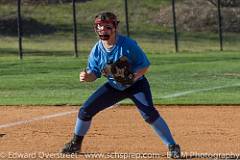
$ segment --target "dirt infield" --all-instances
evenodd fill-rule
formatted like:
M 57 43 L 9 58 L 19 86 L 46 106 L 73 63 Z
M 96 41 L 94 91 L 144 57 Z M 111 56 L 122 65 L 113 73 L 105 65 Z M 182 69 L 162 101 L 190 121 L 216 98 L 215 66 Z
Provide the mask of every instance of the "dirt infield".
M 66 106 L 17 107 L 10 107 L 0 106 L 0 159 L 19 159 L 23 157 L 22 159 L 71 159 L 68 157 L 60 157 L 64 155 L 58 154 L 64 143 L 68 141 L 71 137 L 77 115 L 78 107 Z M 177 142 L 181 144 L 185 159 L 209 159 L 213 156 L 218 156 L 218 159 L 223 159 L 223 156 L 240 157 L 240 107 L 235 106 L 157 106 L 161 115 L 167 122 Z M 98 114 L 94 119 L 91 127 L 84 141 L 82 148 L 83 153 L 73 158 L 87 159 L 86 155 L 90 153 L 103 153 L 105 157 L 95 157 L 95 159 L 141 159 L 151 158 L 154 159 L 167 159 L 167 150 L 153 130 L 149 126 L 142 118 L 135 107 L 131 106 L 117 106 L 106 110 Z M 151 155 L 159 153 L 161 157 L 156 158 Z M 58 115 L 50 117 L 47 115 Z

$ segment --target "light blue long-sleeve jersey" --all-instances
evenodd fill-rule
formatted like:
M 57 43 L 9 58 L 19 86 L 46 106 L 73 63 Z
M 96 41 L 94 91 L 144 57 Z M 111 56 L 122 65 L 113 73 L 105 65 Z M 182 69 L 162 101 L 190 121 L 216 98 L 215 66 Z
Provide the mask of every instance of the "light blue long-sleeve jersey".
M 147 67 L 151 64 L 150 63 L 142 49 L 141 49 L 135 41 L 127 37 L 121 35 L 117 35 L 116 42 L 116 43 L 113 48 L 109 50 L 104 47 L 101 40 L 98 41 L 92 49 L 88 59 L 88 64 L 87 68 L 88 72 L 91 72 L 95 74 L 97 78 L 100 78 L 103 70 L 106 66 L 108 64 L 110 64 L 116 62 L 120 57 L 125 56 L 127 57 L 129 62 L 131 65 L 131 71 L 134 73 L 140 69 Z M 114 79 L 111 75 L 107 77 L 107 78 L 111 86 L 119 90 L 123 90 L 130 86 L 127 86 L 123 85 L 114 80 Z

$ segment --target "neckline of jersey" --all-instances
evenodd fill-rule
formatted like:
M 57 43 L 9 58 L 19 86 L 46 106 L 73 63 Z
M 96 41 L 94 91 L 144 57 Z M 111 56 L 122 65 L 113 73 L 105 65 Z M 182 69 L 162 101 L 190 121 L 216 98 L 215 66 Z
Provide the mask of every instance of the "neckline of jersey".
M 102 40 L 100 40 L 100 46 L 102 50 L 106 53 L 113 53 L 113 52 L 116 48 L 116 47 L 119 42 L 119 36 L 117 33 L 116 37 L 116 41 L 114 45 L 109 49 L 104 47 L 103 42 L 102 44 Z

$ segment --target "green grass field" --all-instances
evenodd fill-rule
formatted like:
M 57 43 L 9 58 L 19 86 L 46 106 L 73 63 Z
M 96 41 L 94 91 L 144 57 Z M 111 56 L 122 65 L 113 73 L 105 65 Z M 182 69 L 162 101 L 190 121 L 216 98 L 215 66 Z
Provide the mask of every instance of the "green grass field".
M 34 18 L 43 23 L 54 25 L 57 29 L 57 32 L 47 35 L 37 35 L 27 36 L 23 37 L 24 59 L 20 61 L 17 56 L 18 50 L 17 36 L 4 36 L 0 34 L 0 105 L 60 105 L 64 104 L 75 105 L 81 105 L 91 93 L 98 87 L 106 81 L 104 77 L 93 83 L 80 83 L 78 78 L 80 70 L 85 69 L 88 53 L 96 41 L 96 36 L 92 29 L 92 19 L 96 13 L 102 10 L 106 10 L 115 11 L 119 16 L 121 23 L 120 32 L 125 34 L 124 23 L 124 9 L 122 0 L 99 0 L 78 4 L 78 32 L 79 58 L 74 58 L 73 54 L 71 6 L 69 4 L 61 5 L 39 6 L 23 6 L 23 16 Z M 168 5 L 170 1 L 164 0 L 159 1 L 157 0 L 141 1 L 129 0 L 130 27 L 131 37 L 137 40 L 140 45 L 147 54 L 152 64 L 147 76 L 150 82 L 152 90 L 154 102 L 157 104 L 218 104 L 240 104 L 240 34 L 224 33 L 224 51 L 219 53 L 218 33 L 201 32 L 203 33 L 183 32 L 179 33 L 179 41 L 180 53 L 174 53 L 174 47 L 172 29 L 160 26 L 151 21 L 159 9 L 159 5 Z M 15 6 L 7 5 L 0 5 L 0 16 L 15 15 Z M 122 103 L 131 103 L 128 99 Z
M 197 53 L 165 54 L 148 54 L 149 58 L 152 64 L 147 76 L 151 85 L 154 101 L 157 104 L 240 104 L 240 74 L 239 70 L 240 66 L 240 55 L 237 53 L 219 53 L 209 53 L 201 54 Z M 77 105 L 82 104 L 87 97 L 98 87 L 105 82 L 105 78 L 102 78 L 93 83 L 80 83 L 78 75 L 80 70 L 85 68 L 87 55 L 80 58 L 74 58 L 70 56 L 28 56 L 22 61 L 18 60 L 15 56 L 5 56 L 0 58 L 0 91 L 0 105 L 7 105 L 59 105 L 64 104 Z M 130 101 L 124 101 L 124 103 L 130 103 Z

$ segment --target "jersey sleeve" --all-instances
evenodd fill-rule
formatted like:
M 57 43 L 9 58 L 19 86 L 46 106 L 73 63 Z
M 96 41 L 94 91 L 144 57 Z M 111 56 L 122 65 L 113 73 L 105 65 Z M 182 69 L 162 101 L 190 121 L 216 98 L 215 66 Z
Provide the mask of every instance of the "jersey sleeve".
M 150 66 L 150 63 L 146 55 L 142 49 L 141 49 L 137 43 L 138 42 L 132 41 L 130 44 L 130 49 L 133 65 L 133 71 L 135 72 L 140 69 Z
M 98 79 L 99 78 L 101 77 L 101 71 L 99 67 L 99 61 L 97 59 L 98 55 L 97 57 L 98 50 L 97 52 L 97 46 L 95 45 L 91 51 L 89 56 L 88 59 L 87 71 L 91 73 L 94 73 Z

